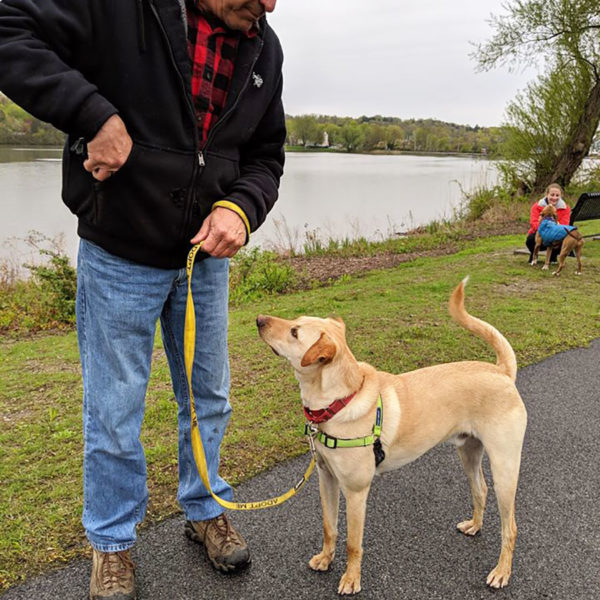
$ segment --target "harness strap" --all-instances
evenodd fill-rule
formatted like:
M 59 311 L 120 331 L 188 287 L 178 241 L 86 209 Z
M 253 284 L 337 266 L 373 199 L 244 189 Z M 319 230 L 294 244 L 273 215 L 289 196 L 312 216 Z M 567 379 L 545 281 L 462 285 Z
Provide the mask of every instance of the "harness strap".
M 329 449 L 341 448 L 362 447 L 374 445 L 381 435 L 383 414 L 383 405 L 381 396 L 379 396 L 377 401 L 376 418 L 373 428 L 372 434 L 364 437 L 347 439 L 345 438 L 338 438 L 329 435 L 321 431 L 317 431 L 315 434 L 316 439 Z M 305 424 L 305 434 L 310 436 L 313 431 L 310 424 Z

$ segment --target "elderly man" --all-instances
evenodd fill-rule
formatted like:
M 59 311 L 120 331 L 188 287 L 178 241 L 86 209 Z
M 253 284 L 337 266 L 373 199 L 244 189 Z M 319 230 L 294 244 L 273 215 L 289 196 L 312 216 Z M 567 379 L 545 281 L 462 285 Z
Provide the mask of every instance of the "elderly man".
M 220 445 L 230 413 L 227 344 L 228 261 L 259 227 L 276 200 L 284 159 L 285 120 L 282 105 L 282 50 L 264 15 L 274 9 L 277 0 L 0 0 L 0 89 L 29 112 L 68 133 L 63 160 L 63 200 L 79 221 L 77 324 L 83 376 L 84 484 L 83 526 L 94 551 L 90 598 L 135 599 L 134 569 L 129 552 L 134 543 L 136 526 L 144 517 L 148 497 L 144 453 L 139 440 L 156 323 L 159 319 L 179 409 L 179 501 L 187 519 L 184 532 L 204 546 L 211 562 L 221 571 L 234 571 L 250 564 L 247 544 L 200 483 L 190 445 L 190 411 L 183 356 L 183 332 L 186 289 L 185 260 L 191 244 L 202 242 L 202 254 L 194 269 L 192 283 L 199 335 L 193 369 L 193 393 L 213 491 L 225 499 L 232 499 L 232 488 L 218 475 Z

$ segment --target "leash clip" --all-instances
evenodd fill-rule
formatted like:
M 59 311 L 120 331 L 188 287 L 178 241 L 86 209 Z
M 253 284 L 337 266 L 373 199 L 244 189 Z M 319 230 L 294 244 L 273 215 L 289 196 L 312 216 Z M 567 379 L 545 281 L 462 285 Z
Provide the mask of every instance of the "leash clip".
M 305 423 L 305 429 L 304 433 L 308 438 L 310 450 L 313 457 L 316 457 L 315 439 L 319 431 L 317 425 L 313 423 Z

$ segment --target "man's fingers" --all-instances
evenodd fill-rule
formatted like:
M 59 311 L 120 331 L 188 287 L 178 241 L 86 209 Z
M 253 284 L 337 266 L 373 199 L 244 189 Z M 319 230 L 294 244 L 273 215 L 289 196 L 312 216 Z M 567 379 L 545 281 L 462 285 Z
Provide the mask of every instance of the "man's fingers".
M 89 172 L 93 173 L 99 168 L 95 163 L 95 162 L 88 158 L 83 163 L 84 169 Z
M 103 167 L 96 167 L 91 170 L 92 175 L 96 180 L 100 181 L 104 181 L 110 177 L 115 171 L 113 170 L 107 169 Z
M 105 156 L 91 155 L 83 162 L 84 169 L 95 175 L 100 171 L 113 173 L 119 170 L 128 159 L 129 155 L 121 159 L 109 159 Z
M 212 256 L 221 257 L 223 252 L 227 250 L 228 246 L 225 240 L 211 231 L 208 236 L 204 240 L 202 246 L 202 250 Z
M 239 250 L 240 246 L 234 243 L 229 242 L 223 239 L 216 245 L 216 246 L 211 255 L 220 258 L 227 257 L 231 257 Z
M 118 115 L 112 115 L 104 124 L 92 140 L 87 145 L 88 158 L 83 163 L 85 169 L 93 174 L 96 179 L 102 181 L 121 168 L 129 158 L 133 145 L 132 139 L 127 132 L 125 125 Z
M 211 231 L 203 241 L 202 250 L 207 253 L 216 258 L 231 257 L 238 251 L 242 244 L 225 236 L 218 235 L 218 233 Z M 195 243 L 193 239 L 191 243 Z
M 194 245 L 205 241 L 208 235 L 210 227 L 210 214 L 205 220 L 197 234 L 189 241 Z
M 233 256 L 242 246 L 246 239 L 246 231 L 243 223 L 240 217 L 234 212 L 226 208 L 218 207 L 207 216 L 195 237 L 190 240 L 192 244 L 203 242 L 202 250 L 213 256 L 219 258 Z

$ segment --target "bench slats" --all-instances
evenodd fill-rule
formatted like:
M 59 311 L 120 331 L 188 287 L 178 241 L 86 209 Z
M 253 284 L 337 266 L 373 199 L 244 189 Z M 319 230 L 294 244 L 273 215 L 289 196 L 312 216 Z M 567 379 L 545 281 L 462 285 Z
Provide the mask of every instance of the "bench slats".
M 575 206 L 571 212 L 570 223 L 572 226 L 577 222 L 588 220 L 600 219 L 600 192 L 590 192 L 581 194 Z M 583 237 L 594 237 L 600 235 L 600 233 L 593 234 L 589 234 Z

